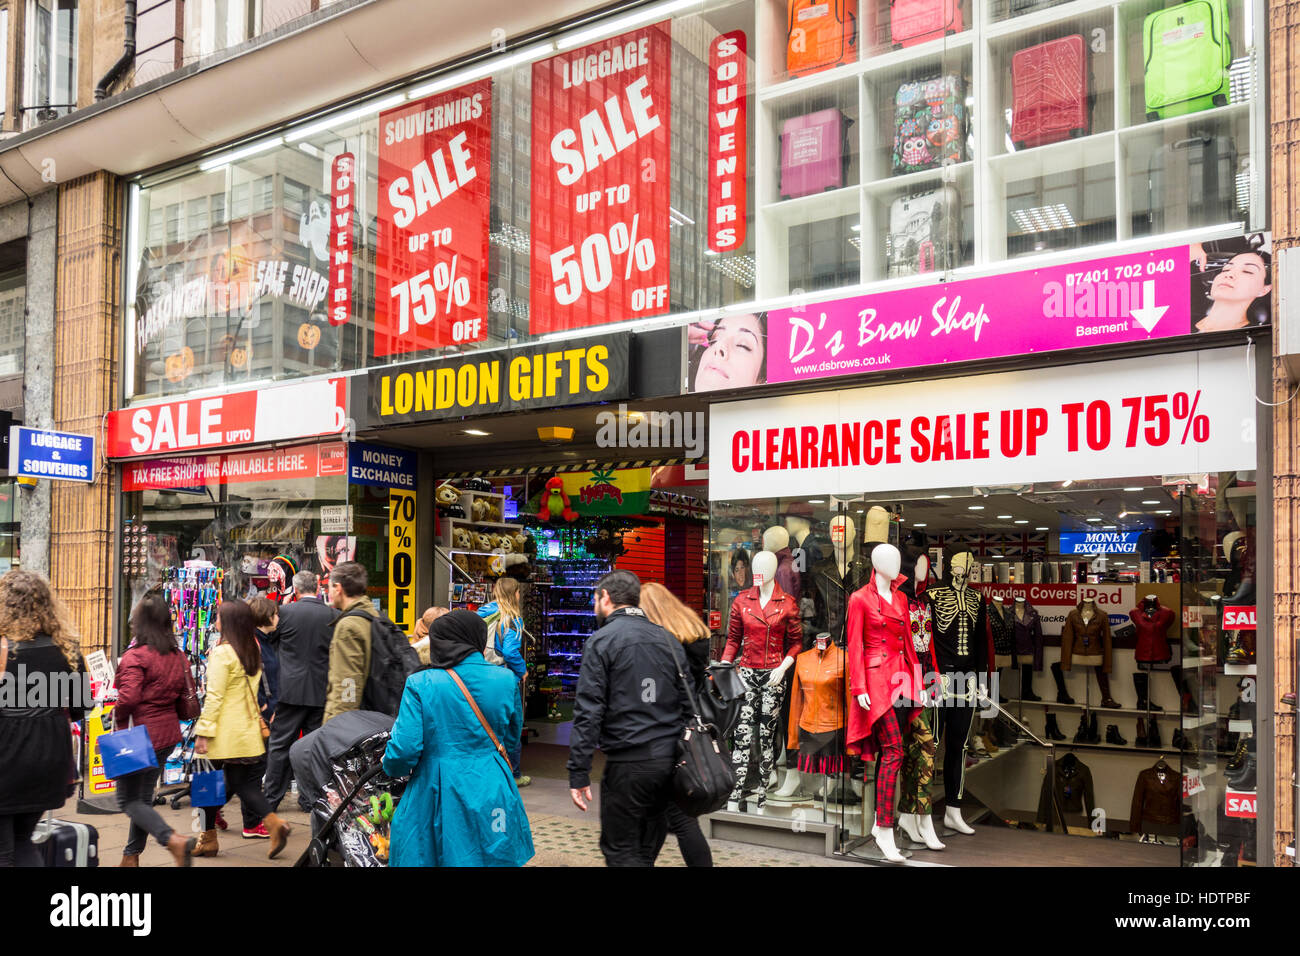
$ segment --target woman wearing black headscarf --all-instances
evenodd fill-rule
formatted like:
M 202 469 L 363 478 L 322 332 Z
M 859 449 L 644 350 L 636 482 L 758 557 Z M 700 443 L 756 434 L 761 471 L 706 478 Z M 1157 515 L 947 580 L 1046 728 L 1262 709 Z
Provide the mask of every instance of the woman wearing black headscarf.
M 383 760 L 383 771 L 392 777 L 412 775 L 393 820 L 389 866 L 521 866 L 535 854 L 528 821 L 501 741 L 518 739 L 522 725 L 522 706 L 516 679 L 507 669 L 488 663 L 482 655 L 487 641 L 486 623 L 473 612 L 457 609 L 436 619 L 429 628 L 430 667 L 412 675 L 407 681 L 399 710 Z

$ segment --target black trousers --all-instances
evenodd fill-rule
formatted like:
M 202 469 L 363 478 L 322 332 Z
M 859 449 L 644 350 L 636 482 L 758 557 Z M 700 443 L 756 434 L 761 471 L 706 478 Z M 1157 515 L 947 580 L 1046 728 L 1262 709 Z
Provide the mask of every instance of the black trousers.
M 945 806 L 960 807 L 962 803 L 965 769 L 965 752 L 974 718 L 978 705 L 972 702 L 946 700 L 935 709 L 936 719 L 935 736 L 942 735 L 944 742 L 943 772 L 945 793 Z
M 10 814 L 0 814 L 0 868 L 27 867 L 43 867 L 43 860 L 40 852 L 32 842 L 32 836 L 37 825 L 44 814 L 40 811 L 32 813 Z
M 673 759 L 665 758 L 641 761 L 607 761 L 600 789 L 601 849 L 609 867 L 650 867 L 665 839 L 668 824 L 666 812 L 670 803 Z
M 153 807 L 154 790 L 162 768 L 173 747 L 167 747 L 155 751 L 157 766 L 121 777 L 116 780 L 115 794 L 118 807 L 130 820 L 128 839 L 123 851 L 125 855 L 139 855 L 145 848 L 148 836 L 152 835 L 160 845 L 165 846 L 174 831 Z
M 310 733 L 322 726 L 323 708 L 279 702 L 271 726 L 271 735 L 268 741 L 267 766 L 263 788 L 266 800 L 275 812 L 288 789 L 291 774 L 289 755 L 290 748 L 300 735 Z M 307 809 L 300 791 L 299 800 L 300 808 Z
M 273 812 L 263 793 L 262 782 L 267 762 L 263 756 L 255 763 L 236 763 L 214 760 L 213 765 L 223 770 L 228 800 L 236 795 L 240 799 L 245 829 L 253 829 L 268 815 Z M 216 811 L 221 808 L 202 808 L 203 826 L 204 831 L 214 829 Z
M 713 863 L 710 846 L 703 834 L 697 818 L 686 814 L 670 799 L 666 815 L 666 830 L 676 836 L 679 849 L 686 867 L 712 867 Z M 655 853 L 656 859 L 664 841 L 662 839 Z

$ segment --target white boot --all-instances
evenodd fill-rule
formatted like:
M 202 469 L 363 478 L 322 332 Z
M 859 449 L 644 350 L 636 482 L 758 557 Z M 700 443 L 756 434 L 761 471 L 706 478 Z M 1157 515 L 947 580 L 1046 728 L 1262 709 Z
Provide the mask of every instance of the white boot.
M 933 820 L 929 813 L 918 815 L 921 838 L 929 850 L 937 851 L 945 849 L 946 845 L 940 841 L 934 826 Z
M 880 828 L 873 819 L 871 833 L 883 855 L 886 861 L 896 863 L 906 862 L 906 858 L 900 853 L 896 847 L 893 830 Z
M 789 769 L 781 786 L 773 795 L 777 799 L 787 799 L 802 791 L 802 777 L 801 772 L 797 769 Z
M 960 812 L 960 808 L 950 806 L 945 809 L 944 823 L 946 827 L 959 833 L 967 835 L 972 835 L 976 832 L 963 820 Z
M 726 806 L 727 812 L 736 813 L 740 812 L 740 803 L 736 800 L 729 800 Z

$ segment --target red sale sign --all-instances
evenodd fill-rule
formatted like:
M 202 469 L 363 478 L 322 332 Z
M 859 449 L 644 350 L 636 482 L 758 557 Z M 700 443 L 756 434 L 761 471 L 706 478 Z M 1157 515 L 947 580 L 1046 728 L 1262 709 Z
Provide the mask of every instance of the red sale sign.
M 336 326 L 346 324 L 350 317 L 353 283 L 353 230 L 355 215 L 355 157 L 350 153 L 342 153 L 334 158 L 331 169 L 332 206 L 330 220 L 330 270 L 329 323 Z
M 743 247 L 746 235 L 747 134 L 746 65 L 746 37 L 744 31 L 735 31 L 716 37 L 710 46 L 709 62 L 708 249 L 721 253 Z
M 1224 630 L 1255 630 L 1257 626 L 1257 606 L 1224 606 L 1223 611 L 1223 619 L 1222 626 Z
M 379 126 L 379 238 L 376 259 L 375 324 L 374 353 L 378 357 L 482 340 L 487 336 L 491 146 L 491 79 L 486 79 L 382 113 Z
M 1229 789 L 1225 791 L 1225 815 L 1229 817 L 1247 819 L 1255 819 L 1257 815 L 1257 793 L 1253 791 L 1237 791 Z
M 662 314 L 668 310 L 670 163 L 670 30 L 666 21 L 533 64 L 530 328 L 534 335 Z

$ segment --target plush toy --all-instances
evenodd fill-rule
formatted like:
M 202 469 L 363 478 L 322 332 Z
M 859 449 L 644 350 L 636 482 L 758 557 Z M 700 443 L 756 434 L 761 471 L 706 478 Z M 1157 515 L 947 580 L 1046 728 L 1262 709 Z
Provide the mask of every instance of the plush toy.
M 460 499 L 460 492 L 451 484 L 444 482 L 437 489 L 435 493 L 435 500 L 438 507 L 439 516 L 450 518 L 465 518 L 465 512 L 459 503 Z
M 468 556 L 461 554 L 453 555 L 453 563 L 464 572 L 469 573 L 469 560 Z
M 554 476 L 546 483 L 542 497 L 542 506 L 537 516 L 539 521 L 548 522 L 555 517 L 562 516 L 568 523 L 573 521 L 579 516 L 570 506 L 568 497 L 563 488 L 563 480 L 558 476 Z
M 482 533 L 475 533 L 475 549 L 482 552 L 490 552 L 492 547 L 489 535 Z
M 473 520 L 477 522 L 488 520 L 488 514 L 489 506 L 486 499 L 475 497 L 472 502 L 471 508 Z
M 505 555 L 511 555 L 514 551 L 514 540 L 512 535 L 504 534 L 498 536 L 494 550 Z
M 494 522 L 502 522 L 502 506 L 501 502 L 495 500 L 489 503 L 488 510 L 488 520 Z
M 502 535 L 495 533 L 488 533 L 487 536 L 489 544 L 489 550 L 494 552 L 499 549 Z
M 529 549 L 529 545 L 532 544 L 532 539 L 521 532 L 516 532 L 513 536 L 513 551 L 519 554 L 523 554 Z M 535 551 L 535 544 L 533 548 Z
M 488 565 L 487 574 L 492 577 L 500 577 L 505 574 L 506 569 L 505 560 L 505 555 L 495 554 L 488 559 Z
M 456 527 L 452 532 L 453 547 L 459 550 L 469 550 L 473 545 L 471 534 L 469 530 L 463 527 Z

